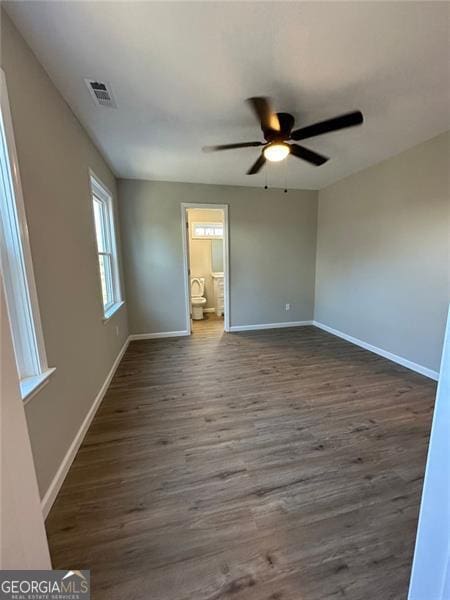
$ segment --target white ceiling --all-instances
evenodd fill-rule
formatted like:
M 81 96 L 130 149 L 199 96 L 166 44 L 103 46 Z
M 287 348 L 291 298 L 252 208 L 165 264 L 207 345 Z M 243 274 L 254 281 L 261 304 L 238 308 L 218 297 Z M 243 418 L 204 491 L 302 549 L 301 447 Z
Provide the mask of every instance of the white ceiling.
M 7 10 L 49 74 L 119 176 L 163 180 L 244 185 L 263 185 L 266 172 L 269 185 L 284 187 L 285 175 L 290 188 L 320 188 L 449 129 L 450 86 L 449 79 L 449 4 L 445 2 L 106 2 L 42 2 L 34 0 L 8 3 Z M 277 111 L 293 112 L 299 126 L 359 108 L 366 117 L 363 126 L 303 141 L 304 145 L 331 157 L 326 165 L 316 168 L 293 157 L 254 176 L 244 175 L 260 150 L 251 148 L 213 154 L 201 153 L 202 145 L 262 139 L 256 120 L 243 100 L 252 95 L 271 95 Z M 83 81 L 85 77 L 110 82 L 119 108 L 97 108 Z

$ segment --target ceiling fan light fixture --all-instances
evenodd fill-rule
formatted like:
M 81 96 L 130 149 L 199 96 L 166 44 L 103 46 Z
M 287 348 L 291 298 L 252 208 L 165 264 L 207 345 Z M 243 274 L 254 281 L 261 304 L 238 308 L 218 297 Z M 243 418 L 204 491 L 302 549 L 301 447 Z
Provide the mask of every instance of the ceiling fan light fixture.
M 286 158 L 290 152 L 289 145 L 284 143 L 279 142 L 275 142 L 266 146 L 263 151 L 264 157 L 268 160 L 274 162 L 278 162 Z

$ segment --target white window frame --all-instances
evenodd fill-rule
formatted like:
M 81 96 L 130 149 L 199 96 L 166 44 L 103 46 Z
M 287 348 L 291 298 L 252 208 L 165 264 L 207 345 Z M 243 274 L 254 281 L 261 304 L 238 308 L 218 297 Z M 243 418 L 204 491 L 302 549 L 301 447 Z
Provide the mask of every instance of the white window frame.
M 99 276 L 101 307 L 103 311 L 103 320 L 108 321 L 124 304 L 121 288 L 117 249 L 116 233 L 114 217 L 114 209 L 112 195 L 108 189 L 96 175 L 91 170 L 89 171 L 94 232 L 97 254 L 97 261 Z M 112 295 L 112 301 L 108 304 L 104 305 L 101 279 L 100 256 L 108 256 L 111 267 L 111 279 L 106 283 L 109 283 Z M 100 248 L 96 230 L 94 208 L 95 202 L 98 202 L 101 207 L 105 237 L 103 241 L 104 249 Z
M 192 223 L 191 228 L 191 239 L 201 240 L 223 239 L 224 224 L 221 222 L 197 221 Z M 198 227 L 222 228 L 222 235 L 200 235 L 196 233 L 197 226 Z
M 10 108 L 4 71 L 0 69 L 1 106 L 0 117 L 0 253 L 7 308 L 10 323 L 22 399 L 29 400 L 46 382 L 55 369 L 48 367 L 36 288 L 25 208 Z

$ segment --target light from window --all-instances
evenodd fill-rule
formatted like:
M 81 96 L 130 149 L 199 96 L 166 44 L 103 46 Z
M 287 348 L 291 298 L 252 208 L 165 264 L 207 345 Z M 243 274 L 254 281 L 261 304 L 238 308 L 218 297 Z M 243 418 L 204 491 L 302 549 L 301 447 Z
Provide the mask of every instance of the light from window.
M 113 209 L 112 198 L 108 191 L 94 175 L 91 175 L 91 185 L 93 206 L 94 222 L 97 246 L 101 289 L 104 317 L 108 318 L 122 305 L 122 301 L 118 268 Z
M 192 239 L 202 239 L 206 238 L 211 239 L 219 239 L 223 238 L 223 223 L 198 223 L 196 222 L 192 224 Z
M 53 370 L 48 368 L 44 344 L 31 256 L 25 210 L 21 185 L 11 117 L 4 72 L 0 71 L 1 100 L 0 123 L 0 251 L 3 280 L 16 362 L 23 400 L 46 380 Z

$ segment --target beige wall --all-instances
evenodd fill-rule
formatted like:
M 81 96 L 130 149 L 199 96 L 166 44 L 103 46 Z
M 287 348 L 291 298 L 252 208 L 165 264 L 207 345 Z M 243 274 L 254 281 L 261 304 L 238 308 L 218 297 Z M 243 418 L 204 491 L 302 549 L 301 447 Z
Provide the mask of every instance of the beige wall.
M 317 203 L 317 191 L 290 191 L 286 195 L 281 191 L 258 188 L 128 180 L 119 180 L 120 217 L 123 243 L 123 253 L 131 333 L 152 333 L 168 331 L 182 331 L 186 329 L 185 317 L 181 225 L 181 203 L 229 204 L 230 275 L 231 300 L 230 315 L 231 325 L 245 325 L 310 320 L 313 316 Z M 292 303 L 291 311 L 285 312 L 285 303 Z
M 191 277 L 205 277 L 205 296 L 207 300 L 205 308 L 215 308 L 214 284 L 212 276 L 212 241 L 207 239 L 192 239 L 192 223 L 199 222 L 214 222 L 219 223 L 223 222 L 223 211 L 213 210 L 189 209 L 188 212 L 189 234 L 189 254 L 191 273 Z
M 319 204 L 315 312 L 316 320 L 333 328 L 433 370 L 439 370 L 446 315 L 449 299 L 449 133 L 445 133 L 380 164 L 367 169 L 320 191 Z
M 88 175 L 90 167 L 116 196 L 115 177 L 6 14 L 2 10 L 1 37 L 2 48 L 1 63 L 6 76 L 23 188 L 37 288 L 49 365 L 57 368 L 49 383 L 25 407 L 41 495 L 44 495 L 126 338 L 128 331 L 126 308 L 121 309 L 106 325 L 102 320 L 102 308 Z

